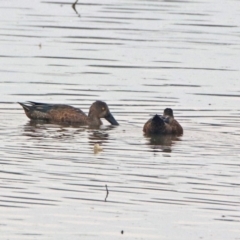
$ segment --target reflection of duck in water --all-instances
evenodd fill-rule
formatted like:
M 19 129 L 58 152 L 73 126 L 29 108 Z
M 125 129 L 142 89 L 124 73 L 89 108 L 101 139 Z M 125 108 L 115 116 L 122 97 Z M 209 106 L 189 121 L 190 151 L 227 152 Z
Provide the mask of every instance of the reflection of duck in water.
M 60 104 L 51 104 L 32 102 L 29 101 L 28 104 L 19 103 L 23 108 L 28 118 L 35 120 L 42 120 L 51 122 L 66 123 L 80 124 L 85 125 L 98 126 L 102 124 L 100 118 L 104 118 L 108 121 L 113 125 L 119 125 L 117 121 L 115 120 L 108 107 L 106 103 L 101 101 L 97 101 L 92 104 L 87 115 L 81 110 L 77 108 L 68 105 Z
M 49 124 L 43 121 L 30 120 L 30 121 L 26 123 L 23 127 L 23 135 L 25 136 L 44 139 L 44 138 L 51 139 L 79 139 L 84 142 L 89 142 L 89 145 L 95 145 L 93 144 L 98 143 L 101 145 L 109 141 L 109 137 L 110 131 L 115 129 L 115 127 L 111 125 L 92 126 L 76 124 L 58 123 L 54 123 L 54 124 L 50 122 Z
M 163 117 L 156 114 L 153 118 L 149 119 L 145 124 L 143 128 L 144 133 L 148 135 L 154 134 L 159 135 L 178 135 L 178 136 L 183 134 L 183 129 L 176 119 L 175 121 L 173 114 L 173 110 L 170 108 L 166 108 L 164 111 Z
M 157 149 L 161 149 L 164 152 L 172 152 L 171 147 L 177 143 L 175 142 L 181 141 L 181 139 L 175 135 L 167 134 L 169 135 L 161 135 L 154 134 L 150 135 L 145 135 L 145 137 L 148 141 L 147 140 L 147 145 L 150 145 L 151 148 L 155 150 Z

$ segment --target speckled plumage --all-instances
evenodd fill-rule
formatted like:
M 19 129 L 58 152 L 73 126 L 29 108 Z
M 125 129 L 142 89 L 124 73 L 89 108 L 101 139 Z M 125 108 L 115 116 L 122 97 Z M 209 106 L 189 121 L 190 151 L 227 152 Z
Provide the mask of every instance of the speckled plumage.
M 167 135 L 171 134 L 177 136 L 179 136 L 183 134 L 183 130 L 182 126 L 178 123 L 178 121 L 174 119 L 173 110 L 170 108 L 166 108 L 164 111 L 163 116 L 160 116 L 156 114 L 153 118 L 149 119 L 145 124 L 143 128 L 144 133 L 149 135 L 150 134 Z
M 81 110 L 77 108 L 68 105 L 60 104 L 51 104 L 32 102 L 30 100 L 27 104 L 19 103 L 23 108 L 28 118 L 35 120 L 43 120 L 53 122 L 71 123 L 75 123 L 85 125 L 102 125 L 100 118 L 104 118 L 108 121 L 113 125 L 118 125 L 118 122 L 114 118 L 110 112 L 108 107 L 106 103 L 101 101 L 97 101 L 92 104 L 89 110 L 89 114 L 87 115 Z
M 170 134 L 172 133 L 172 129 L 169 124 L 166 123 L 162 117 L 156 114 L 153 118 L 149 119 L 145 124 L 143 128 L 144 133 L 149 135 L 150 134 L 159 134 L 163 135 Z

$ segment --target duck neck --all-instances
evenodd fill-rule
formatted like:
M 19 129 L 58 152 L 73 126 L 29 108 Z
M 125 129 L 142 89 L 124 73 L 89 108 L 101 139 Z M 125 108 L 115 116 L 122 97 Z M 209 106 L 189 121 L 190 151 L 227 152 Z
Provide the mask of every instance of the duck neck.
M 101 118 L 99 118 L 95 115 L 90 112 L 89 111 L 88 117 L 90 126 L 91 125 L 101 125 L 102 123 L 103 122 L 99 119 Z

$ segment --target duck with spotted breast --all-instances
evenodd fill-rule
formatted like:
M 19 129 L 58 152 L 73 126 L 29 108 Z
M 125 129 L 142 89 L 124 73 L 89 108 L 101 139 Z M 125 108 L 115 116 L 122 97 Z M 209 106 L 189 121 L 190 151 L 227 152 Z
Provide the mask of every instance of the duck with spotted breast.
M 183 130 L 182 126 L 178 123 L 178 121 L 174 119 L 173 110 L 170 108 L 166 108 L 164 111 L 164 112 L 163 116 L 157 115 L 157 114 L 152 118 L 148 120 L 145 124 L 143 128 L 143 132 L 148 135 L 154 134 L 163 135 L 170 135 L 170 134 L 179 136 L 183 134 Z
M 106 103 L 102 101 L 95 101 L 91 106 L 87 115 L 81 110 L 77 108 L 68 105 L 62 104 L 53 104 L 41 103 L 29 101 L 27 104 L 18 102 L 23 108 L 27 117 L 33 120 L 42 120 L 50 122 L 63 123 L 78 124 L 83 125 L 100 126 L 102 123 L 101 118 L 104 118 L 113 125 L 119 125 L 111 113 Z

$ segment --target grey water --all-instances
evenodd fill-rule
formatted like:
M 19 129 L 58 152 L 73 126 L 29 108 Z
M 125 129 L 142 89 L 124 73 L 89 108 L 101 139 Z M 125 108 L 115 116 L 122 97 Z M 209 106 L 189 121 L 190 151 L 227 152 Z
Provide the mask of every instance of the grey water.
M 0 103 L 0 239 L 73 239 L 165 239 L 169 240 L 202 239 L 240 239 L 240 84 L 239 79 L 240 63 L 240 5 L 238 1 L 216 0 L 183 1 L 127 0 L 78 1 L 74 9 L 70 0 L 55 0 L 35 1 L 29 0 L 13 1 L 1 0 L 0 5 Z M 107 121 L 98 129 L 30 122 L 17 101 L 35 101 L 51 103 L 63 103 L 78 107 L 87 113 L 90 105 L 97 99 L 107 102 L 113 115 L 120 125 L 111 127 Z M 180 137 L 166 137 L 157 140 L 143 135 L 142 129 L 145 122 L 156 113 L 161 114 L 165 107 L 172 107 L 176 118 L 184 128 L 184 135 Z M 94 144 L 102 146 L 102 151 L 94 152 Z

